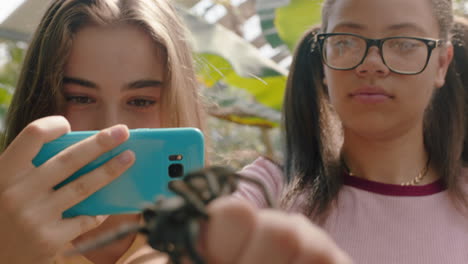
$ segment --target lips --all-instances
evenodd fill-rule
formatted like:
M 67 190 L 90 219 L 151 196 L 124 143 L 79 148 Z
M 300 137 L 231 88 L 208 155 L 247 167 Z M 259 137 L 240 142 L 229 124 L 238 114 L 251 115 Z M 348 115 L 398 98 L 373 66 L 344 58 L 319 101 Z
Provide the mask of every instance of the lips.
M 389 93 L 382 88 L 377 86 L 367 86 L 356 90 L 349 94 L 352 98 L 357 100 L 363 103 L 378 103 L 393 99 L 394 96 Z

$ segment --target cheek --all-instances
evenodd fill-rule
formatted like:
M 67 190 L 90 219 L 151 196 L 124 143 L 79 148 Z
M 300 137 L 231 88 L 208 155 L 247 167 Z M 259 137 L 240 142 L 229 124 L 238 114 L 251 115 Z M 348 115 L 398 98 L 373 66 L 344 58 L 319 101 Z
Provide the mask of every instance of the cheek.
M 406 105 L 405 109 L 408 115 L 414 115 L 414 119 L 415 118 L 422 120 L 424 117 L 424 113 L 431 103 L 432 97 L 434 92 L 435 92 L 434 88 L 427 87 L 427 89 L 416 89 L 408 91 L 411 93 L 405 101 Z
M 158 128 L 163 127 L 164 123 L 163 120 L 166 115 L 162 108 L 160 100 L 157 104 L 147 108 L 140 108 L 132 106 L 124 105 L 120 110 L 120 120 L 129 126 L 129 128 Z
M 408 82 L 408 83 L 404 88 L 406 89 L 401 91 L 407 98 L 408 104 L 417 105 L 421 108 L 426 108 L 430 102 L 433 94 L 436 90 L 434 79 L 435 75 L 429 71 L 417 76 L 418 78 Z
M 338 71 L 326 71 L 325 76 L 323 82 L 325 84 L 325 88 L 328 93 L 329 98 L 331 103 L 335 109 L 339 109 L 342 102 L 346 97 L 347 93 L 346 90 L 350 83 L 350 82 L 346 81 L 347 79 L 346 72 Z
M 162 127 L 161 114 L 159 111 L 153 111 L 145 113 L 127 112 L 126 117 L 124 122 L 130 127 L 128 128 L 158 128 Z

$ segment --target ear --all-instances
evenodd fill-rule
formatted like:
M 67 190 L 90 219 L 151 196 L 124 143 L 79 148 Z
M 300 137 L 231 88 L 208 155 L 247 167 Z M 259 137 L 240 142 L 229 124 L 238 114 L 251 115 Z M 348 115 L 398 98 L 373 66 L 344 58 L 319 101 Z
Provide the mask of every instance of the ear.
M 435 83 L 435 87 L 439 88 L 443 86 L 445 82 L 445 79 L 448 68 L 453 58 L 454 54 L 453 46 L 451 42 L 447 42 L 444 47 L 441 51 L 438 60 L 438 66 L 436 74 Z

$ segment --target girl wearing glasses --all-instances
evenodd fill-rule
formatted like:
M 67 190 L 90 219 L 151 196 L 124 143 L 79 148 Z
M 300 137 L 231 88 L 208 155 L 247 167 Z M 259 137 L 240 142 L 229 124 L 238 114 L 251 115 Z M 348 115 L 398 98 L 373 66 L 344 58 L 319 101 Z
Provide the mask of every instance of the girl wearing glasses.
M 453 61 L 454 49 L 449 40 L 452 23 L 452 5 L 450 0 L 326 0 L 323 7 L 321 29 L 308 31 L 298 45 L 290 72 L 284 103 L 284 132 L 285 146 L 284 171 L 262 157 L 243 170 L 243 174 L 263 180 L 277 195 L 284 194 L 283 205 L 287 210 L 304 213 L 326 230 L 338 245 L 347 252 L 356 263 L 467 263 L 468 229 L 468 152 L 467 135 L 468 93 L 460 81 Z M 265 201 L 254 187 L 245 186 L 236 194 L 252 201 L 261 208 Z M 283 175 L 289 183 L 283 192 Z

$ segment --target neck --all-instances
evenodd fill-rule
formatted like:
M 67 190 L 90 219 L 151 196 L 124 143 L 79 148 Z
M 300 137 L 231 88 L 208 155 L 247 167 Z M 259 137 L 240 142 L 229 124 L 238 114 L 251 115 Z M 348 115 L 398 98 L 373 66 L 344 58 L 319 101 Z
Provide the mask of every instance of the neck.
M 417 185 L 422 185 L 430 183 L 434 181 L 438 178 L 434 171 L 428 163 L 428 156 L 425 150 L 423 139 L 422 132 L 410 131 L 403 135 L 392 138 L 369 139 L 345 130 L 345 136 L 342 155 L 345 163 L 354 176 L 377 182 L 392 184 L 400 184 L 411 181 L 422 172 L 425 173 L 423 179 Z

